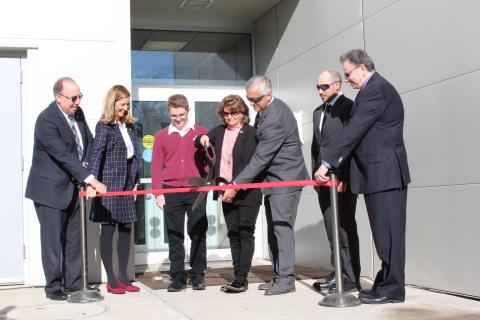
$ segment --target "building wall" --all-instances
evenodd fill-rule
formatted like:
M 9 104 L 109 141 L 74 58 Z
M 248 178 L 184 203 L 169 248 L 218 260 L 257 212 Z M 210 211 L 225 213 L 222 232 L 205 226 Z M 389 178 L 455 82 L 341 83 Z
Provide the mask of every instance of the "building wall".
M 24 158 L 24 188 L 30 168 L 33 144 L 33 131 L 37 116 L 53 99 L 52 88 L 55 80 L 63 76 L 70 76 L 76 80 L 84 94 L 82 105 L 91 128 L 93 131 L 101 113 L 103 98 L 110 87 L 115 84 L 123 84 L 130 88 L 130 4 L 128 0 L 109 0 L 101 1 L 87 0 L 79 2 L 56 0 L 37 1 L 33 0 L 6 0 L 0 4 L 0 53 L 13 50 L 23 52 L 26 56 L 23 72 L 24 77 L 22 110 L 23 118 L 23 134 L 21 138 Z M 44 283 L 41 261 L 38 222 L 32 202 L 25 199 L 23 205 L 24 209 L 26 258 L 25 263 L 25 285 L 40 285 Z M 92 260 L 98 264 L 99 258 L 97 251 L 91 250 Z M 98 280 L 101 268 L 97 266 L 92 280 Z
M 304 156 L 310 169 L 310 147 L 312 135 L 312 112 L 321 102 L 314 85 L 318 72 L 328 67 L 334 67 L 341 71 L 339 56 L 352 48 L 364 48 L 375 62 L 377 71 L 393 83 L 401 94 L 405 107 L 405 125 L 404 132 L 412 179 L 409 191 L 407 215 L 407 246 L 406 281 L 411 284 L 476 296 L 480 296 L 480 290 L 475 282 L 480 258 L 476 245 L 480 240 L 480 235 L 477 231 L 480 221 L 474 197 L 479 194 L 480 170 L 476 169 L 480 154 L 478 146 L 480 128 L 474 121 L 480 117 L 480 112 L 476 105 L 477 95 L 475 90 L 480 80 L 480 44 L 476 40 L 480 23 L 474 14 L 480 10 L 480 2 L 464 0 L 459 1 L 355 0 L 333 1 L 321 0 L 284 0 L 254 23 L 256 71 L 269 75 L 274 83 L 274 94 L 286 101 L 294 111 L 303 110 Z M 297 264 L 328 267 L 330 261 L 328 244 L 321 215 L 313 188 L 304 189 L 296 223 Z M 380 266 L 374 250 L 364 204 L 360 196 L 357 214 L 361 244 L 362 274 L 372 278 Z M 354 98 L 356 94 L 347 84 L 342 90 L 349 98 Z

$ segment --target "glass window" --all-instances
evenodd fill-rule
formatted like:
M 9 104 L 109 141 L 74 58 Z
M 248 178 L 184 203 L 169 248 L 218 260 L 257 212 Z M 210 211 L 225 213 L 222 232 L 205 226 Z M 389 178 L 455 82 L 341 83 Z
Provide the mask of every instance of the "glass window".
M 189 85 L 195 84 L 208 85 L 243 85 L 252 75 L 251 38 L 249 34 L 195 32 L 171 31 L 140 30 L 132 30 L 132 84 Z

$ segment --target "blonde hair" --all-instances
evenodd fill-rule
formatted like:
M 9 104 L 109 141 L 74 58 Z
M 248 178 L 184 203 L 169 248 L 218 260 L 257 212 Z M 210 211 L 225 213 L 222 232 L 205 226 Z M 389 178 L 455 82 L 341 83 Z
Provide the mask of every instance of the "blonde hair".
M 113 123 L 115 120 L 115 103 L 119 100 L 130 97 L 130 93 L 124 86 L 120 85 L 116 85 L 109 89 L 104 100 L 104 104 L 102 114 L 100 120 L 102 123 L 107 124 Z M 130 107 L 127 114 L 125 118 L 125 123 L 128 124 L 134 123 L 137 119 L 134 118 L 132 112 L 132 108 Z

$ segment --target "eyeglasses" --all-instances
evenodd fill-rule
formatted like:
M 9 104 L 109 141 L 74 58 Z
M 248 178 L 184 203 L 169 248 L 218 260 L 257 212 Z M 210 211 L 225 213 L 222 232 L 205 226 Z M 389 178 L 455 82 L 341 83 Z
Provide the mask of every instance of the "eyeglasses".
M 230 115 L 231 116 L 236 116 L 240 113 L 238 111 L 234 111 L 230 112 L 223 111 L 222 113 L 224 117 L 226 117 Z
M 248 98 L 246 99 L 253 103 L 257 103 L 265 97 L 265 94 L 262 95 L 257 97 L 247 97 L 249 96 L 245 97 Z
M 59 95 L 72 102 L 73 103 L 74 103 L 78 100 L 81 100 L 83 97 L 83 93 L 81 93 L 77 96 L 75 96 L 69 97 L 64 95 L 60 93 L 56 93 Z
M 319 90 L 325 91 L 329 89 L 331 85 L 335 84 L 336 83 L 341 81 L 336 80 L 338 81 L 335 81 L 329 84 L 322 84 L 318 85 L 317 83 L 316 87 L 318 91 Z
M 352 72 L 356 69 L 360 67 L 362 65 L 357 65 L 357 66 L 353 68 L 350 72 L 347 73 L 347 72 L 344 73 L 345 79 L 349 78 Z

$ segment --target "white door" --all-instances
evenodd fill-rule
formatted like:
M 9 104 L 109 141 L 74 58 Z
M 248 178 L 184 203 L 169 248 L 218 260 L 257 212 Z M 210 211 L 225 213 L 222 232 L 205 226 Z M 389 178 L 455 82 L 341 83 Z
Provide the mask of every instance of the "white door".
M 151 148 L 153 144 L 153 137 L 157 131 L 169 125 L 170 121 L 167 110 L 167 100 L 169 96 L 180 93 L 187 97 L 191 110 L 188 118 L 210 129 L 219 124 L 215 110 L 217 105 L 226 95 L 237 94 L 245 98 L 245 92 L 243 87 L 219 87 L 215 88 L 198 86 L 194 87 L 163 87 L 159 86 L 145 87 L 133 87 L 132 95 L 134 116 L 138 118 L 138 126 L 140 133 L 138 140 L 142 142 L 140 148 L 143 152 L 140 161 L 140 173 L 145 189 L 151 189 L 150 169 L 151 153 Z M 168 262 L 168 245 L 163 218 L 163 211 L 155 206 L 154 196 L 148 195 L 138 205 L 140 218 L 135 229 L 136 252 L 135 259 L 137 265 L 164 263 Z M 210 192 L 207 202 L 207 215 L 209 223 L 209 228 L 207 232 L 207 261 L 224 260 L 231 260 L 231 256 L 225 223 L 220 204 L 213 200 Z M 262 253 L 261 217 L 257 220 L 255 257 L 260 257 Z M 190 248 L 189 236 L 186 236 L 185 249 L 187 262 Z M 252 125 L 255 114 L 252 108 L 251 115 Z
M 4 154 L 0 161 L 1 168 L 7 169 L 2 172 L 2 182 L 0 186 L 0 201 L 1 205 L 0 216 L 2 227 L 0 234 L 0 243 L 4 244 L 4 250 L 0 250 L 0 284 L 14 284 L 23 283 L 24 277 L 23 224 L 23 213 L 22 208 L 23 198 L 22 175 L 22 160 L 21 91 L 21 57 L 4 57 L 0 52 L 0 100 L 2 104 L 3 121 L 0 127 L 0 136 L 2 137 Z

